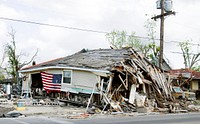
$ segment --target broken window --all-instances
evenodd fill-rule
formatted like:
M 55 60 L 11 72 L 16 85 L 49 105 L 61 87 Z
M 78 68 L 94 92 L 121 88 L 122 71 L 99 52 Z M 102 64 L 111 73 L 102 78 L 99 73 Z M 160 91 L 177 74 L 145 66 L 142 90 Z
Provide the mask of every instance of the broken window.
M 70 84 L 71 84 L 71 81 L 72 71 L 63 71 L 63 83 Z

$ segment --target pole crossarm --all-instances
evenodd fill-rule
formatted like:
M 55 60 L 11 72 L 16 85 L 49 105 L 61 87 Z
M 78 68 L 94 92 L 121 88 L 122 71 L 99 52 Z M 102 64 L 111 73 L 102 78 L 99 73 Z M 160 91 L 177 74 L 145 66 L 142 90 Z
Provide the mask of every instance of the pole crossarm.
M 177 13 L 174 11 L 170 11 L 168 12 L 167 12 L 163 14 L 157 15 L 151 18 L 152 20 L 153 18 L 156 22 L 157 19 L 162 17 L 163 16 L 173 15 L 171 14 L 175 15 Z
M 159 17 L 160 21 L 160 48 L 159 63 L 159 67 L 162 71 L 163 69 L 163 65 L 162 67 L 163 63 L 163 55 L 164 49 L 163 51 L 164 47 L 164 17 L 169 15 L 173 15 L 171 14 L 175 15 L 175 12 L 173 11 L 169 11 L 170 7 L 169 5 L 171 4 L 164 3 L 167 1 L 163 0 L 162 0 L 158 2 L 158 6 L 160 3 L 160 8 L 158 9 L 161 9 L 161 14 L 159 15 L 157 15 L 151 18 L 152 19 L 154 19 L 156 21 Z M 168 5 L 165 9 L 165 6 L 163 5 L 166 5 L 164 4 Z M 169 0 L 168 2 L 170 2 Z

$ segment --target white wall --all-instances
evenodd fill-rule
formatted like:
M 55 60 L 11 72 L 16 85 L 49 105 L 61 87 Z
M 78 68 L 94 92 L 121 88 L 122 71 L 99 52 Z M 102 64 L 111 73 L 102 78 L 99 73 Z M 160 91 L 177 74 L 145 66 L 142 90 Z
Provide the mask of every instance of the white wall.
M 64 89 L 68 87 L 68 88 L 71 87 L 81 88 L 86 89 L 90 89 L 92 90 L 98 81 L 100 77 L 95 74 L 91 72 L 86 71 L 72 70 L 72 83 L 70 84 L 66 84 L 62 83 L 62 89 Z M 41 73 L 39 72 L 35 72 L 31 73 L 26 73 L 27 78 L 26 81 L 21 82 L 23 83 L 22 85 L 24 86 L 22 86 L 24 90 L 28 90 L 26 89 L 31 86 L 32 81 L 31 80 L 31 74 L 37 73 Z M 45 70 L 45 72 L 46 72 L 54 74 L 63 74 L 63 71 L 65 70 Z
M 78 86 L 83 86 L 93 88 L 96 83 L 98 82 L 98 79 L 97 75 L 93 74 L 92 72 L 80 71 L 73 71 L 73 75 L 72 80 L 73 85 Z
M 73 87 L 82 88 L 89 89 L 93 89 L 95 84 L 98 82 L 98 78 L 97 75 L 96 75 L 91 72 L 83 71 L 73 70 L 72 73 L 72 83 L 71 85 L 67 84 L 62 84 L 63 89 L 65 87 Z
M 198 81 L 194 80 L 193 82 L 192 80 L 192 85 L 191 89 L 194 90 L 199 90 L 199 85 Z

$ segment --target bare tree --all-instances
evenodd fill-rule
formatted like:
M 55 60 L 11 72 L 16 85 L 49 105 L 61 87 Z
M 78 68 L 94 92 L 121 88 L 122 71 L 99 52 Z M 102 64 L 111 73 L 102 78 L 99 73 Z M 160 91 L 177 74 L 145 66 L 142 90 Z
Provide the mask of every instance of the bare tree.
M 12 28 L 10 32 L 7 34 L 11 37 L 11 41 L 5 45 L 5 54 L 8 59 L 8 69 L 7 67 L 8 71 L 7 69 L 8 72 L 16 82 L 17 83 L 18 83 L 19 75 L 18 71 L 24 66 L 30 64 L 36 56 L 38 51 L 37 49 L 36 53 L 33 56 L 30 61 L 26 62 L 21 62 L 20 58 L 23 56 L 20 54 L 18 55 L 16 52 L 17 49 L 16 44 L 15 37 L 16 31 Z
M 189 40 L 185 40 L 187 41 L 180 42 L 179 45 L 182 51 L 184 62 L 185 68 L 193 69 L 197 68 L 198 69 L 196 66 L 196 65 L 200 60 L 200 53 L 194 54 L 192 54 L 191 49 L 192 45 L 191 45 Z

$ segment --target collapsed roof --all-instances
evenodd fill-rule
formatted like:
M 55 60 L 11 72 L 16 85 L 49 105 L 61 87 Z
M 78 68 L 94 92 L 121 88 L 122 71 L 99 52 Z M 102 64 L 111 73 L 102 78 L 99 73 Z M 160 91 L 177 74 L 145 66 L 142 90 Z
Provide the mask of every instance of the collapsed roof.
M 90 50 L 86 50 L 84 49 L 72 55 L 61 58 L 60 58 L 42 63 L 38 64 L 28 67 L 21 69 L 21 72 L 27 72 L 31 70 L 32 69 L 38 69 L 38 70 L 45 67 L 51 67 L 49 66 L 58 67 L 71 67 L 80 68 L 91 69 L 95 69 L 107 71 L 110 70 L 112 66 L 121 61 L 129 57 L 129 50 L 128 48 L 124 48 L 122 49 L 104 49 Z

